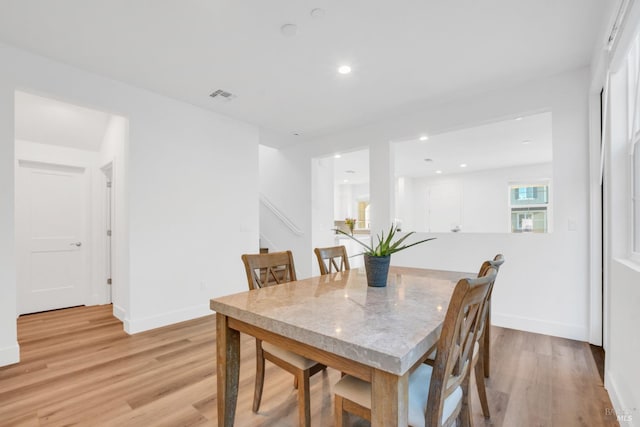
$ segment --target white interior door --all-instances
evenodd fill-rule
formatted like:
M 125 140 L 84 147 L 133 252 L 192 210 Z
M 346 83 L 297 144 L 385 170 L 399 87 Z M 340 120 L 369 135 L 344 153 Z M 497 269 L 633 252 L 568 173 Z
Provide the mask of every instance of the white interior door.
M 86 240 L 88 188 L 88 173 L 85 168 L 71 166 L 49 165 L 35 162 L 19 161 L 16 179 L 16 234 L 17 256 L 18 314 L 22 314 L 74 306 L 85 304 L 89 284 L 86 258 L 87 244 Z

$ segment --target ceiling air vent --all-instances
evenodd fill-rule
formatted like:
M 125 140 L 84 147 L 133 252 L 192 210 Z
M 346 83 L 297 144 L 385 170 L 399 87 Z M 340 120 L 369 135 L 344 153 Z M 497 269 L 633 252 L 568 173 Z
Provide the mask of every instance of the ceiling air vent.
M 219 89 L 210 94 L 212 98 L 223 101 L 230 101 L 236 97 L 235 95 L 229 92 Z

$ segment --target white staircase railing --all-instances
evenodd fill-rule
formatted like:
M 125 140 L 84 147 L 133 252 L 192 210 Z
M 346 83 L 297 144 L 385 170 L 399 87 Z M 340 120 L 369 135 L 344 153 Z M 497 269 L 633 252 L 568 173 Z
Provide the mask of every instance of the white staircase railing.
M 267 198 L 264 194 L 260 193 L 260 202 L 274 214 L 291 232 L 298 236 L 301 236 L 305 233 L 298 226 L 281 211 Z

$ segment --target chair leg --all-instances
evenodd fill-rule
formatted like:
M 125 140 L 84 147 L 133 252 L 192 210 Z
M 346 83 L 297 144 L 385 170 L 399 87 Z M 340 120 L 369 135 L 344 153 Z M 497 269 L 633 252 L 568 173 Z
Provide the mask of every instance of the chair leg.
M 485 377 L 483 369 L 483 365 L 482 360 L 478 360 L 474 367 L 476 382 L 479 398 L 482 408 L 483 414 L 486 419 L 490 418 L 490 414 L 486 392 L 486 386 L 484 380 Z
M 296 378 L 298 379 L 298 401 L 299 423 L 300 426 L 309 427 L 311 423 L 310 418 L 310 399 L 309 370 L 305 370 L 300 373 Z
M 334 408 L 335 414 L 335 427 L 345 427 L 345 423 L 346 419 L 344 418 L 343 403 L 343 398 L 340 396 L 336 394 L 335 397 L 334 405 L 335 409 Z
M 461 385 L 462 391 L 463 391 L 461 411 L 460 414 L 460 427 L 471 427 L 472 423 L 471 416 L 472 413 L 470 405 L 469 390 L 469 375 L 467 374 Z
M 487 302 L 488 306 L 482 340 L 482 350 L 481 354 L 485 379 L 490 377 L 490 351 L 491 329 L 491 302 L 490 298 Z
M 258 412 L 260 406 L 262 393 L 263 392 L 264 378 L 265 363 L 264 354 L 262 349 L 261 340 L 256 339 L 256 371 L 255 384 L 253 406 L 253 412 Z

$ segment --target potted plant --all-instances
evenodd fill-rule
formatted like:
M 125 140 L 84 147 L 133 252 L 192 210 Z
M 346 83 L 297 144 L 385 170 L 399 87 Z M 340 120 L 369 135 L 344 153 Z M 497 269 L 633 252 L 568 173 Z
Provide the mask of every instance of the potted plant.
M 346 224 L 350 231 L 351 236 L 353 236 L 354 232 L 355 225 L 356 223 L 356 219 L 354 218 L 346 218 L 345 220 L 345 224 Z
M 343 234 L 354 240 L 366 250 L 363 252 L 368 285 L 374 287 L 382 287 L 386 286 L 391 254 L 428 241 L 436 239 L 434 238 L 425 239 L 410 244 L 402 245 L 408 237 L 416 232 L 410 232 L 405 235 L 394 242 L 393 240 L 398 231 L 396 226 L 392 224 L 388 234 L 385 238 L 384 230 L 380 235 L 377 235 L 378 241 L 377 246 L 368 245 L 355 237 L 339 229 L 335 229 L 338 233 Z

